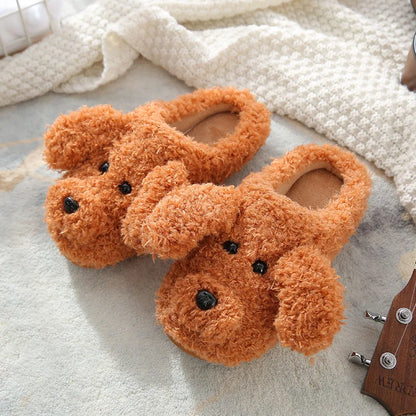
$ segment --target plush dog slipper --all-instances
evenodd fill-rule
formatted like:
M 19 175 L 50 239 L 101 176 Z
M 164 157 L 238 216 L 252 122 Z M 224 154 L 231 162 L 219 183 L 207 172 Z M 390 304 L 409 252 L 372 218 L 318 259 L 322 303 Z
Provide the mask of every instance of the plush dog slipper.
M 148 251 L 166 257 L 185 257 L 174 264 L 165 278 L 157 294 L 157 317 L 169 337 L 180 347 L 191 354 L 211 362 L 234 365 L 260 356 L 279 341 L 282 345 L 307 355 L 313 354 L 331 344 L 334 336 L 339 331 L 343 316 L 343 287 L 330 263 L 356 229 L 365 211 L 371 182 L 366 170 L 353 154 L 330 145 L 319 146 L 313 144 L 298 147 L 259 172 L 248 176 L 238 188 L 217 186 L 210 184 L 177 186 L 160 199 L 162 183 L 157 187 L 153 178 L 152 187 L 143 185 L 142 199 L 147 216 L 143 218 L 140 238 Z M 165 167 L 165 173 L 170 171 L 175 183 L 186 176 L 186 168 L 172 165 Z M 154 203 L 150 210 L 151 193 Z
M 50 188 L 46 201 L 46 221 L 51 235 L 64 255 L 78 265 L 97 268 L 114 264 L 134 254 L 142 254 L 142 248 L 136 245 L 132 247 L 126 244 L 121 233 L 121 225 L 128 209 L 139 202 L 137 198 L 144 178 L 156 167 L 171 161 L 181 161 L 186 168 L 189 181 L 193 183 L 215 182 L 219 183 L 238 170 L 253 156 L 264 142 L 269 133 L 270 119 L 269 111 L 247 91 L 239 91 L 233 88 L 216 88 L 196 91 L 169 102 L 157 101 L 138 108 L 130 113 L 124 114 L 107 105 L 89 108 L 85 107 L 67 115 L 61 115 L 48 130 L 45 136 L 45 158 L 51 168 L 66 172 L 60 180 Z

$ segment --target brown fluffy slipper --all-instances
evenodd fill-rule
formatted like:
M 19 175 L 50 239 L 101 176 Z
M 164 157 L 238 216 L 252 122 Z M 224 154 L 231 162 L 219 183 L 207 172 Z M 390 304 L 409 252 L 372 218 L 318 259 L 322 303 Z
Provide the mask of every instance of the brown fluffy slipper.
M 211 362 L 233 365 L 256 358 L 280 341 L 281 345 L 308 355 L 328 347 L 339 330 L 343 319 L 343 287 L 330 263 L 356 229 L 365 211 L 371 183 L 367 170 L 351 153 L 330 145 L 320 146 L 313 144 L 299 147 L 274 161 L 261 172 L 249 175 L 238 188 L 217 186 L 210 184 L 177 186 L 158 202 L 163 185 L 156 187 L 157 178 L 153 177 L 142 199 L 147 216 L 143 221 L 140 238 L 147 251 L 166 257 L 183 258 L 174 264 L 162 283 L 157 296 L 157 317 L 169 337 L 181 348 L 193 355 Z M 186 176 L 186 168 L 174 163 L 165 167 L 164 182 L 171 172 L 174 183 Z M 151 199 L 155 202 L 150 210 Z
M 46 201 L 46 220 L 49 232 L 63 254 L 77 265 L 97 268 L 114 264 L 135 254 L 142 254 L 142 248 L 127 246 L 121 234 L 121 225 L 129 206 L 138 203 L 137 199 L 144 178 L 156 167 L 172 161 L 181 161 L 187 170 L 189 181 L 193 183 L 215 182 L 220 183 L 250 160 L 268 136 L 270 125 L 270 112 L 246 90 L 242 92 L 230 87 L 198 90 L 169 102 L 158 101 L 149 103 L 127 114 L 115 110 L 109 105 L 82 108 L 67 115 L 61 115 L 45 133 L 45 157 L 49 167 L 66 172 L 50 189 Z

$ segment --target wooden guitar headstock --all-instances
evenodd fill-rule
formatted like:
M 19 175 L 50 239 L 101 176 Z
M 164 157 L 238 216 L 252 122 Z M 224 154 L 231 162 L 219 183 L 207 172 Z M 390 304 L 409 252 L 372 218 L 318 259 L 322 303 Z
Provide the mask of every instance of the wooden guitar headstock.
M 415 269 L 406 287 L 394 297 L 387 318 L 380 315 L 366 312 L 366 317 L 384 323 L 383 329 L 371 361 L 359 354 L 354 352 L 350 354 L 349 360 L 369 367 L 361 392 L 372 397 L 381 403 L 392 416 L 406 415 L 416 413 L 416 281 L 416 269 Z
M 412 41 L 411 45 L 404 68 L 402 73 L 401 82 L 402 84 L 407 86 L 410 91 L 414 91 L 416 88 L 416 34 L 415 34 Z M 416 0 L 411 0 L 410 2 L 412 6 L 414 11 L 416 12 Z

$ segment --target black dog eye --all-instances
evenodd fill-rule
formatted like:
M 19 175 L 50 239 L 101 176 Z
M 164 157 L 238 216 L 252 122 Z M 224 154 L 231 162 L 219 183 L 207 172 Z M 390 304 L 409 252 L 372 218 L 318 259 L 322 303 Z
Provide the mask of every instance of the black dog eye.
M 268 267 L 266 263 L 264 261 L 260 260 L 256 260 L 252 265 L 253 271 L 256 273 L 264 275 L 267 271 Z
M 217 305 L 217 300 L 215 296 L 211 293 L 205 290 L 199 290 L 196 296 L 196 302 L 198 307 L 202 310 L 208 310 L 212 308 Z
M 106 162 L 102 163 L 100 167 L 99 168 L 100 172 L 103 173 L 107 172 L 109 168 L 109 164 L 106 160 Z
M 240 246 L 236 243 L 232 241 L 225 241 L 227 242 L 223 243 L 223 248 L 230 254 L 236 254 L 238 251 L 238 247 Z
M 132 191 L 131 185 L 127 182 L 126 181 L 119 185 L 119 189 L 122 194 L 127 195 L 125 194 L 130 194 Z
M 77 201 L 72 198 L 68 196 L 68 197 L 65 198 L 64 203 L 64 209 L 66 213 L 71 214 L 75 212 L 79 209 L 79 205 Z

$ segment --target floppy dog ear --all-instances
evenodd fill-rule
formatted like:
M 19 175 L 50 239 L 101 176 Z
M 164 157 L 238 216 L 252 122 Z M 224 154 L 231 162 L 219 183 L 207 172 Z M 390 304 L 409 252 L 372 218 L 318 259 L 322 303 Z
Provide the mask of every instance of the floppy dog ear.
M 118 139 L 122 135 L 129 129 L 129 116 L 113 109 L 110 105 L 101 105 L 93 107 L 83 107 L 76 111 L 65 115 L 60 115 L 47 131 L 44 136 L 45 142 L 45 151 L 44 153 L 47 164 L 54 169 L 63 170 L 69 170 L 77 167 L 89 158 L 101 153 L 104 155 L 114 140 Z
M 335 270 L 331 267 L 329 259 L 312 247 L 298 247 L 279 259 L 274 272 L 274 277 L 276 284 L 277 296 L 279 300 L 279 310 L 274 324 L 281 344 L 306 355 L 311 355 L 331 345 L 334 335 L 340 330 L 343 317 L 343 287 L 339 282 Z
M 144 254 L 142 229 L 142 225 L 155 208 L 158 203 L 170 192 L 175 188 L 189 184 L 188 177 L 188 172 L 184 164 L 179 161 L 170 161 L 165 165 L 155 167 L 143 180 L 139 194 L 133 201 L 128 209 L 125 217 L 122 222 L 122 227 L 121 231 L 125 244 L 135 249 L 138 254 Z
M 179 162 L 172 162 L 162 168 L 157 168 L 147 177 L 148 184 L 143 183 L 143 188 L 130 208 L 123 225 L 123 232 L 126 244 L 134 247 L 139 252 L 145 252 L 151 254 L 156 254 L 163 258 L 181 258 L 187 255 L 205 236 L 218 234 L 230 230 L 235 221 L 239 209 L 238 198 L 239 192 L 233 187 L 224 187 L 211 184 L 198 184 L 177 186 L 181 181 L 186 183 L 186 168 Z

